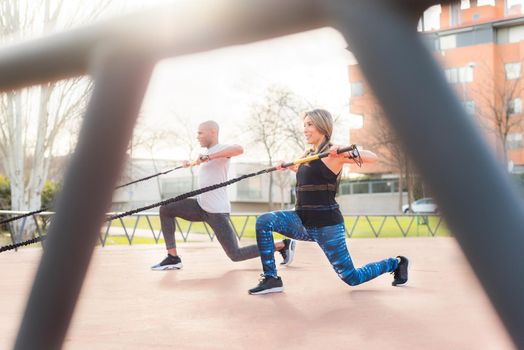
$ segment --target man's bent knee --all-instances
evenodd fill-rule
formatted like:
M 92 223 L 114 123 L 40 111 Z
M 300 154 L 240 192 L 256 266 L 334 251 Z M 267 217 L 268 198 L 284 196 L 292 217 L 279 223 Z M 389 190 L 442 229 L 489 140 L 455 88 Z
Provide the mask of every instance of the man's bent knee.
M 169 216 L 169 209 L 166 205 L 162 205 L 161 207 L 160 205 L 159 211 L 159 215 L 164 217 Z
M 242 256 L 239 251 L 226 251 L 226 255 L 230 258 L 230 260 L 234 262 L 238 262 L 244 260 L 242 257 Z

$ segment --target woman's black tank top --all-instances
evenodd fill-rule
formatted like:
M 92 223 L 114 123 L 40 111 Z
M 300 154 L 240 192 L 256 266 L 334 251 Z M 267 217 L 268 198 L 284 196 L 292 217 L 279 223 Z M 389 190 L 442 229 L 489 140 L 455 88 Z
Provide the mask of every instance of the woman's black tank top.
M 320 227 L 336 225 L 343 222 L 343 217 L 335 200 L 337 185 L 337 177 L 324 163 L 320 158 L 307 164 L 300 165 L 297 172 L 297 177 L 296 194 L 297 200 L 295 209 L 305 227 Z

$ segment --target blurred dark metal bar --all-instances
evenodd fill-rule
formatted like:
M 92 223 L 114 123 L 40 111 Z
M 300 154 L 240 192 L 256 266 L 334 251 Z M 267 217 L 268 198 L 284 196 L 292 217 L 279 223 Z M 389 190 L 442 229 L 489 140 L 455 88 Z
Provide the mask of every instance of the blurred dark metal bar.
M 337 26 L 345 35 L 366 77 L 383 107 L 391 123 L 434 194 L 450 228 L 455 235 L 518 348 L 524 348 L 524 303 L 522 299 L 524 292 L 524 206 L 517 190 L 484 141 L 479 130 L 465 111 L 448 85 L 440 68 L 425 47 L 415 29 L 414 17 L 399 11 L 392 11 L 394 5 L 387 1 L 368 0 L 347 2 L 344 7 L 337 1 L 337 11 L 332 12 L 332 17 L 337 19 Z
M 0 92 L 34 84 L 88 74 L 89 60 L 91 51 L 99 46 L 127 45 L 129 51 L 147 53 L 156 60 L 172 56 L 210 50 L 231 45 L 237 45 L 317 28 L 325 24 L 319 2 L 314 0 L 276 0 L 254 1 L 233 0 L 209 1 L 197 0 L 193 1 L 181 1 L 118 19 L 58 34 L 5 48 L 0 51 Z
M 48 241 L 16 343 L 16 349 L 55 349 L 61 346 L 75 305 L 97 236 L 123 161 L 123 157 L 150 72 L 152 64 L 137 61 L 136 54 L 148 54 L 150 60 L 250 42 L 319 27 L 330 18 L 346 37 L 362 68 L 397 132 L 433 191 L 450 227 L 453 231 L 518 347 L 524 348 L 524 333 L 520 332 L 524 319 L 524 303 L 520 300 L 524 294 L 524 237 L 521 233 L 524 226 L 524 209 L 507 175 L 498 166 L 493 155 L 447 85 L 441 71 L 421 42 L 415 30 L 417 20 L 424 8 L 437 2 L 406 0 L 267 0 L 261 1 L 226 0 L 206 2 L 191 1 L 160 8 L 149 12 L 19 45 L 0 51 L 0 91 L 88 73 L 93 52 L 101 47 L 124 47 L 119 53 L 98 61 L 95 93 L 88 110 L 77 152 L 68 172 Z M 202 4 L 211 5 L 212 9 L 205 9 Z M 466 199 L 470 205 L 462 205 Z
M 57 204 L 57 212 L 50 227 L 45 249 L 36 276 L 16 342 L 15 349 L 57 349 L 61 348 L 89 263 L 106 212 L 111 202 L 113 190 L 118 181 L 125 158 L 125 154 L 153 66 L 151 62 L 146 61 L 138 55 L 134 56 L 106 50 L 94 62 L 95 87 L 80 134 L 78 145 L 64 180 L 64 186 Z

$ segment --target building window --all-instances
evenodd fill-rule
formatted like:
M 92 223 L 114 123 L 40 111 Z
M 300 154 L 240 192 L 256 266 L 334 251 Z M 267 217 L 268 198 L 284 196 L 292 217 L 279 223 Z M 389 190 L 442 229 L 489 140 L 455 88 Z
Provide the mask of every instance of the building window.
M 495 0 L 478 0 L 477 2 L 477 6 L 485 6 L 489 5 L 491 6 L 495 6 Z
M 464 107 L 468 113 L 469 114 L 474 115 L 475 113 L 475 102 L 471 100 L 467 101 L 464 101 L 463 104 Z
M 388 186 L 388 182 L 386 181 L 378 181 L 376 182 L 372 182 L 371 185 L 371 192 L 374 193 L 385 193 L 392 192 L 390 186 Z
M 506 79 L 509 80 L 514 80 L 520 78 L 521 64 L 522 63 L 508 63 L 506 64 L 505 65 L 505 69 Z
M 162 183 L 162 192 L 163 196 L 168 197 L 173 197 L 187 192 L 192 190 L 192 186 L 193 180 L 191 177 L 181 177 L 174 179 L 164 180 Z
M 522 112 L 522 102 L 520 98 L 515 98 L 517 99 L 510 100 L 508 103 L 507 110 L 508 115 L 519 114 Z
M 446 69 L 445 72 L 446 78 L 449 83 L 454 84 L 458 82 L 458 70 L 455 68 L 449 68 L 451 69 Z
M 458 79 L 459 77 L 459 82 L 464 83 L 468 83 L 473 81 L 473 66 L 471 65 L 468 66 L 459 68 L 459 74 Z
M 506 15 L 510 15 L 521 14 L 522 12 L 522 8 L 524 5 L 524 0 L 506 0 L 506 7 L 505 11 Z
M 474 64 L 470 63 L 467 67 L 454 68 L 450 68 L 445 70 L 445 74 L 447 79 L 449 83 L 453 84 L 458 83 L 471 83 L 474 79 Z
M 352 184 L 351 193 L 355 194 L 370 193 L 370 186 L 368 182 L 365 182 L 361 183 L 354 183 Z
M 363 82 L 355 82 L 355 83 L 351 83 L 351 96 L 354 97 L 363 96 L 364 92 Z
M 471 7 L 470 4 L 470 0 L 461 0 L 461 10 L 465 9 L 469 9 Z
M 461 22 L 461 13 L 460 6 L 457 6 L 459 5 L 455 3 L 451 3 L 450 6 L 450 26 L 452 26 L 452 27 L 460 24 Z
M 237 187 L 237 199 L 241 201 L 244 200 L 255 200 L 263 198 L 262 190 L 263 186 L 262 179 L 261 177 L 257 177 L 253 178 L 250 178 L 243 181 L 238 182 Z
M 418 26 L 419 31 L 439 30 L 441 26 L 440 21 L 440 15 L 442 11 L 441 5 L 434 5 L 425 11 L 419 22 L 419 28 Z
M 511 43 L 515 43 L 524 40 L 524 26 L 520 25 L 522 26 L 517 26 L 509 28 L 508 31 L 508 42 Z
M 522 148 L 522 134 L 516 133 L 511 133 L 507 135 L 506 144 L 506 148 L 509 149 L 517 149 Z
M 439 38 L 440 42 L 440 49 L 442 50 L 446 50 L 456 48 L 456 35 L 445 35 L 447 36 L 442 36 Z
M 380 193 L 389 193 L 398 192 L 399 184 L 398 179 L 375 179 L 367 181 L 361 181 L 341 182 L 339 186 L 338 193 L 340 195 L 357 194 Z
M 364 126 L 364 116 L 362 115 L 352 115 L 351 119 L 350 120 L 350 129 L 362 129 Z

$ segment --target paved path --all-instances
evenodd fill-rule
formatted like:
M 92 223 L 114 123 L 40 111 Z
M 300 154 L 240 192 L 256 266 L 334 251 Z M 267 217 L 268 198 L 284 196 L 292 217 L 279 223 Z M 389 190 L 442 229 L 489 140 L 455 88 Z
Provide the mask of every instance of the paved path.
M 355 239 L 348 241 L 356 264 L 404 253 L 413 260 L 409 287 L 391 288 L 392 277 L 388 274 L 358 287 L 349 287 L 340 281 L 317 246 L 313 243 L 299 242 L 296 259 L 292 266 L 280 270 L 286 289 L 284 293 L 262 296 L 249 296 L 246 290 L 256 284 L 260 268 L 258 259 L 236 263 L 229 261 L 217 243 L 201 242 L 178 245 L 185 267 L 181 271 L 153 272 L 148 267 L 159 261 L 164 254 L 162 245 L 113 246 L 97 248 L 65 344 L 66 349 L 342 349 L 513 349 L 512 344 L 456 244 L 453 238 L 398 238 L 392 239 Z M 11 349 L 14 340 L 41 251 L 38 247 L 0 254 L 0 349 Z M 243 240 L 243 245 L 254 241 Z

